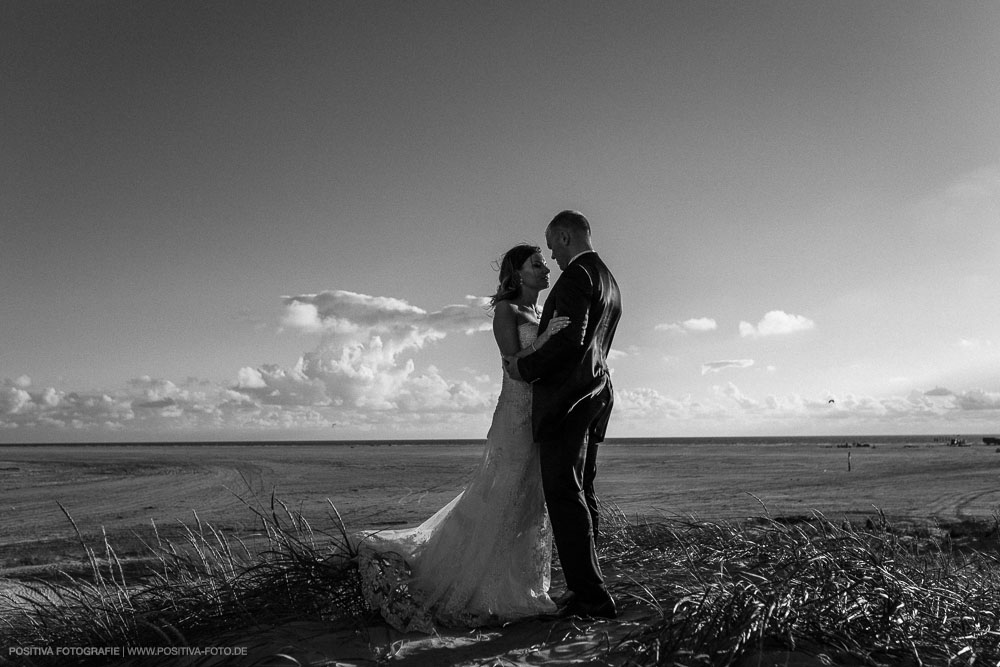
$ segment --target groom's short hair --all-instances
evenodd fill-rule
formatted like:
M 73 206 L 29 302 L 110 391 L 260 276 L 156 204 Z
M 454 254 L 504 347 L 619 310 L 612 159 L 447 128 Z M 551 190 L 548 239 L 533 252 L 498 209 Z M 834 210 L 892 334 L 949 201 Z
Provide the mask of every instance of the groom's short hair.
M 572 236 L 585 239 L 590 237 L 591 231 L 589 222 L 583 214 L 577 211 L 571 210 L 564 210 L 556 215 L 549 224 L 548 227 L 553 230 L 558 229 L 568 231 Z

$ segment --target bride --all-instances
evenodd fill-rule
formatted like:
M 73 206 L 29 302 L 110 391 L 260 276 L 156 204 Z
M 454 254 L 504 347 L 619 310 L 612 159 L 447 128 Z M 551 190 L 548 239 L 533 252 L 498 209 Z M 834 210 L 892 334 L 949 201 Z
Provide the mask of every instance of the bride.
M 474 627 L 556 612 L 556 606 L 547 593 L 550 585 L 551 534 L 543 496 L 538 450 L 532 438 L 530 384 L 514 380 L 504 373 L 501 390 L 479 467 L 463 492 L 416 528 L 365 533 L 359 548 L 362 583 L 366 599 L 398 630 L 432 632 L 435 624 Z M 538 247 L 524 244 L 511 248 L 501 259 L 498 288 L 490 302 L 494 310 L 493 331 L 501 356 L 526 356 L 544 345 L 552 335 L 567 326 L 567 318 L 554 318 L 545 332 L 538 334 L 538 294 L 549 286 L 549 271 Z

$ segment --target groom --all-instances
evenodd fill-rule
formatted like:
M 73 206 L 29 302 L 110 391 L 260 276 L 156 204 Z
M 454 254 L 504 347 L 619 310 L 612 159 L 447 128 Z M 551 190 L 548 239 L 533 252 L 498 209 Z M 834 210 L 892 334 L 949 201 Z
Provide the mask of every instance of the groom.
M 570 594 L 564 610 L 565 614 L 615 618 L 617 607 L 605 588 L 595 549 L 598 515 L 597 499 L 593 489 L 598 443 L 603 441 L 613 402 L 613 392 L 606 360 L 621 313 L 620 291 L 614 277 L 592 247 L 590 224 L 580 212 L 563 210 L 548 224 L 545 234 L 547 244 L 562 273 L 545 302 L 539 326 L 541 332 L 556 314 L 569 317 L 569 325 L 535 353 L 519 359 L 511 357 L 506 360 L 510 377 L 533 383 L 532 421 L 535 441 L 539 443 L 543 486 L 556 545 Z

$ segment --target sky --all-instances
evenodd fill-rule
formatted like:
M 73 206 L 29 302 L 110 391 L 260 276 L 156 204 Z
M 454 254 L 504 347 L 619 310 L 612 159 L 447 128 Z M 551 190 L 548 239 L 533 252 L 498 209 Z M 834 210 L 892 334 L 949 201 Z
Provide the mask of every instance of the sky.
M 485 438 L 500 386 L 501 365 L 484 299 L 496 289 L 496 259 L 517 242 L 544 244 L 544 227 L 560 209 L 579 209 L 592 221 L 594 245 L 620 282 L 625 309 L 610 356 L 617 399 L 608 437 L 1000 433 L 1000 99 L 1000 4 L 993 2 L 856 1 L 462 2 L 11 1 L 0 4 L 0 226 L 0 442 L 438 438 Z

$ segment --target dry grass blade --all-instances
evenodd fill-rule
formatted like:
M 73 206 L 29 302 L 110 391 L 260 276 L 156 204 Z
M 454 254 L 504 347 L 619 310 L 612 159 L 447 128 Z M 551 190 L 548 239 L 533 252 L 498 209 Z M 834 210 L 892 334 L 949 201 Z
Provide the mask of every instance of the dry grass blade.
M 945 664 L 961 654 L 994 664 L 1000 659 L 997 624 L 1000 607 L 997 560 L 991 553 L 972 552 L 956 554 L 938 545 L 896 534 L 881 512 L 868 531 L 836 526 L 817 514 L 809 520 L 787 525 L 767 517 L 756 524 L 685 524 L 683 532 L 664 533 L 678 539 L 641 547 L 652 556 L 645 564 L 648 572 L 664 571 L 679 562 L 685 563 L 685 582 L 659 589 L 647 580 L 645 588 L 659 594 L 658 607 L 674 609 L 672 614 L 634 633 L 619 647 L 631 665 L 678 664 L 732 664 L 762 645 L 821 647 L 851 664 L 896 663 L 918 658 L 921 664 Z
M 333 538 L 315 533 L 305 518 L 273 498 L 268 512 L 251 505 L 267 543 L 253 550 L 241 539 L 234 550 L 230 537 L 194 514 L 193 524 L 184 525 L 180 542 L 162 538 L 154 523 L 155 544 L 145 544 L 152 556 L 150 565 L 140 577 L 126 577 L 126 567 L 104 534 L 101 557 L 91 548 L 68 511 L 61 508 L 76 531 L 90 570 L 87 576 L 65 574 L 62 582 L 36 581 L 25 586 L 26 592 L 6 606 L 0 597 L 0 644 L 11 647 L 80 646 L 153 646 L 214 645 L 218 636 L 265 624 L 313 618 L 351 625 L 368 615 L 346 529 L 338 513 L 326 518 L 336 529 Z M 65 664 L 65 656 L 31 658 L 36 665 Z M 104 657 L 79 661 L 75 664 L 103 664 Z
M 605 640 L 601 661 L 633 667 L 737 664 L 771 646 L 824 654 L 840 664 L 1000 664 L 1000 568 L 994 551 L 956 548 L 951 542 L 894 530 L 886 516 L 878 511 L 864 529 L 834 524 L 819 514 L 787 521 L 769 515 L 742 523 L 699 522 L 693 518 L 659 517 L 630 519 L 614 506 L 603 507 L 600 560 L 621 574 L 613 593 L 644 611 L 643 622 L 624 621 L 616 643 Z M 88 576 L 64 574 L 61 582 L 30 581 L 17 604 L 0 611 L 0 642 L 9 646 L 183 645 L 212 644 L 218 637 L 288 620 L 320 619 L 349 628 L 374 620 L 362 594 L 355 542 L 333 503 L 322 521 L 325 531 L 271 494 L 266 503 L 243 501 L 258 524 L 262 545 L 230 535 L 195 516 L 176 540 L 164 539 L 153 525 L 152 564 L 141 578 L 131 573 L 104 535 L 100 559 L 73 522 L 85 554 Z M 393 647 L 373 644 L 372 656 L 388 658 Z M 285 656 L 274 654 L 259 664 L 288 664 Z M 36 665 L 63 664 L 37 658 Z

